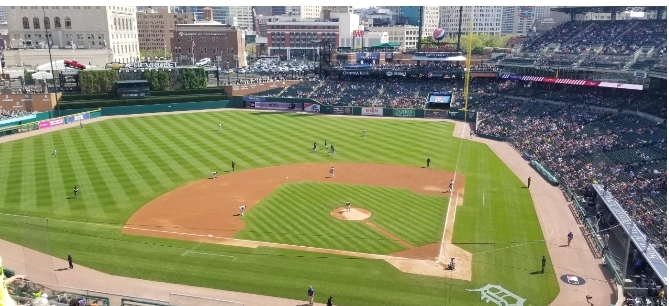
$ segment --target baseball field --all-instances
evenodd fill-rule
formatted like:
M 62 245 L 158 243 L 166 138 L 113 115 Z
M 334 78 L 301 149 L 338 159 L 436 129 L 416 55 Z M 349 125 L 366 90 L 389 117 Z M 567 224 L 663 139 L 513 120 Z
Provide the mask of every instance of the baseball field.
M 116 118 L 0 144 L 0 238 L 63 258 L 72 253 L 77 263 L 106 273 L 137 278 L 304 300 L 307 285 L 317 289 L 316 302 L 324 303 L 329 295 L 336 296 L 336 305 L 486 305 L 479 290 L 493 284 L 526 301 L 523 305 L 547 305 L 557 296 L 559 289 L 529 190 L 485 144 L 452 137 L 454 123 L 434 121 L 390 120 L 266 112 L 225 111 L 138 117 Z M 455 270 L 444 269 L 452 256 L 458 259 Z M 542 254 L 547 257 L 546 272 L 540 275 Z M 325 149 L 325 141 L 336 147 L 336 155 Z M 351 201 L 352 211 L 346 211 L 345 202 Z M 448 185 L 452 179 L 455 185 L 451 193 Z M 239 206 L 247 206 L 242 217 Z M 75 199 L 73 189 L 76 185 L 79 191 Z M 328 171 L 335 167 L 334 178 Z

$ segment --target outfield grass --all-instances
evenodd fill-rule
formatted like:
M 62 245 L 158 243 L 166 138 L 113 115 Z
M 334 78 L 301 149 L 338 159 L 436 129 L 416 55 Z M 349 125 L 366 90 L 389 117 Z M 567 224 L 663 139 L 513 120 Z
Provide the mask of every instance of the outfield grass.
M 271 113 L 229 112 L 213 112 L 176 115 L 115 119 L 87 125 L 83 130 L 74 128 L 33 137 L 0 145 L 0 212 L 50 218 L 48 236 L 51 253 L 62 258 L 71 251 L 80 264 L 112 274 L 298 299 L 303 299 L 305 286 L 313 285 L 319 293 L 316 300 L 324 303 L 327 294 L 335 295 L 337 304 L 352 305 L 482 305 L 478 293 L 464 290 L 479 288 L 489 283 L 498 284 L 528 300 L 527 305 L 547 305 L 556 295 L 559 288 L 550 268 L 543 276 L 529 274 L 537 269 L 542 254 L 548 254 L 528 191 L 520 188 L 523 184 L 484 144 L 462 141 L 451 137 L 454 125 L 440 122 L 381 120 Z M 474 254 L 473 282 L 468 282 L 405 274 L 385 262 L 270 248 L 246 249 L 155 238 L 121 235 L 121 226 L 139 208 L 152 199 L 189 182 L 207 177 L 212 170 L 226 169 L 232 159 L 236 161 L 238 170 L 292 163 L 337 161 L 386 163 L 421 166 L 427 156 L 433 160 L 431 167 L 454 172 L 458 155 L 461 159 L 456 171 L 467 176 L 464 206 L 458 207 L 453 242 Z M 0 238 L 27 245 L 36 234 L 14 222 L 18 217 L 0 215 Z M 420 232 L 410 233 L 392 220 L 374 219 L 375 223 L 413 243 L 419 243 Z M 187 249 L 239 256 L 234 264 L 224 260 L 181 256 Z M 314 139 L 321 145 L 325 139 L 337 146 L 337 156 L 310 152 Z M 55 219 L 114 224 L 112 228 L 95 225 L 59 221 Z M 80 190 L 79 200 L 68 199 L 75 184 Z M 299 233 L 314 231 L 315 225 L 311 224 Z M 53 149 L 59 149 L 58 158 L 49 156 Z M 216 131 L 218 121 L 223 123 L 224 131 Z M 368 130 L 368 137 L 359 137 L 362 129 Z M 485 207 L 479 197 L 486 192 Z
M 242 218 L 247 225 L 234 238 L 265 241 L 377 254 L 387 254 L 400 251 L 406 248 L 363 223 L 340 220 L 331 217 L 330 213 L 347 201 L 352 201 L 355 206 L 372 211 L 371 222 L 415 246 L 421 246 L 437 242 L 441 239 L 448 201 L 447 197 L 420 195 L 405 189 L 309 182 L 284 185 L 260 202 Z

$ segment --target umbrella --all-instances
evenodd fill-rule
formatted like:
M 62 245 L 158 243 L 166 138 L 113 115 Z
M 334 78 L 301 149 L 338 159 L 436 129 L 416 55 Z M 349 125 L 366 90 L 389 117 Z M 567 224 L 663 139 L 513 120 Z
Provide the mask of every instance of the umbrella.
M 42 71 L 34 73 L 31 75 L 33 79 L 53 79 L 53 75 L 50 73 Z

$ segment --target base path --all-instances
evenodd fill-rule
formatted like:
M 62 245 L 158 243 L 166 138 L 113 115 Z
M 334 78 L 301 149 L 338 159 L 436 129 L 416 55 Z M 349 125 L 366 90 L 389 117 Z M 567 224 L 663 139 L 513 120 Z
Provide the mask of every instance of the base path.
M 556 273 L 555 277 L 560 287 L 560 292 L 551 305 L 559 306 L 566 305 L 588 305 L 585 300 L 585 296 L 590 294 L 593 298 L 589 301 L 595 306 L 608 306 L 617 302 L 616 284 L 606 267 L 602 266 L 602 260 L 595 257 L 588 246 L 584 236 L 575 236 L 569 247 L 563 247 L 568 232 L 581 233 L 580 228 L 570 209 L 570 202 L 566 201 L 565 197 L 560 189 L 551 185 L 541 177 L 517 151 L 509 143 L 475 137 L 470 140 L 484 143 L 501 159 L 520 180 L 520 184 L 526 181 L 528 177 L 533 177 L 530 192 L 549 252 L 553 267 Z M 469 131 L 473 128 L 473 124 L 457 122 L 452 136 L 460 138 L 462 134 L 469 140 Z M 579 286 L 568 285 L 559 279 L 564 274 L 580 276 L 586 280 L 586 284 Z
M 273 192 L 283 184 L 307 181 L 339 183 L 409 189 L 417 193 L 447 197 L 448 184 L 454 178 L 452 173 L 426 168 L 380 164 L 348 163 L 314 163 L 271 167 L 234 172 L 230 172 L 215 179 L 205 179 L 179 188 L 157 198 L 145 205 L 132 216 L 124 227 L 123 233 L 213 243 L 255 248 L 259 246 L 275 247 L 366 258 L 386 260 L 402 271 L 410 273 L 471 280 L 471 264 L 465 265 L 472 260 L 464 260 L 459 273 L 444 273 L 443 264 L 436 262 L 439 252 L 439 245 L 409 249 L 404 253 L 388 255 L 378 255 L 247 240 L 232 239 L 246 224 L 239 218 L 240 206 L 246 205 L 245 211 L 252 210 L 256 204 Z M 376 230 L 406 246 L 410 245 L 373 224 L 367 224 Z M 465 176 L 458 175 L 457 180 L 461 189 L 465 184 Z M 335 166 L 335 176 L 331 178 L 329 172 L 331 166 Z M 472 258 L 463 249 L 460 258 Z M 453 210 L 454 202 L 449 204 L 449 212 Z M 451 245 L 450 248 L 460 249 Z

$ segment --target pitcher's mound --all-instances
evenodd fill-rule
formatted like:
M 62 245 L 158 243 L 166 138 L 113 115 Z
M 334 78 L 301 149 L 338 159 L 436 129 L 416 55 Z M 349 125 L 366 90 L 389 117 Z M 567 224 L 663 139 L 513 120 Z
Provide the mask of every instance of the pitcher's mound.
M 369 218 L 372 213 L 367 210 L 360 208 L 352 208 L 347 212 L 345 207 L 341 207 L 332 211 L 331 214 L 334 218 L 345 220 L 363 220 Z

